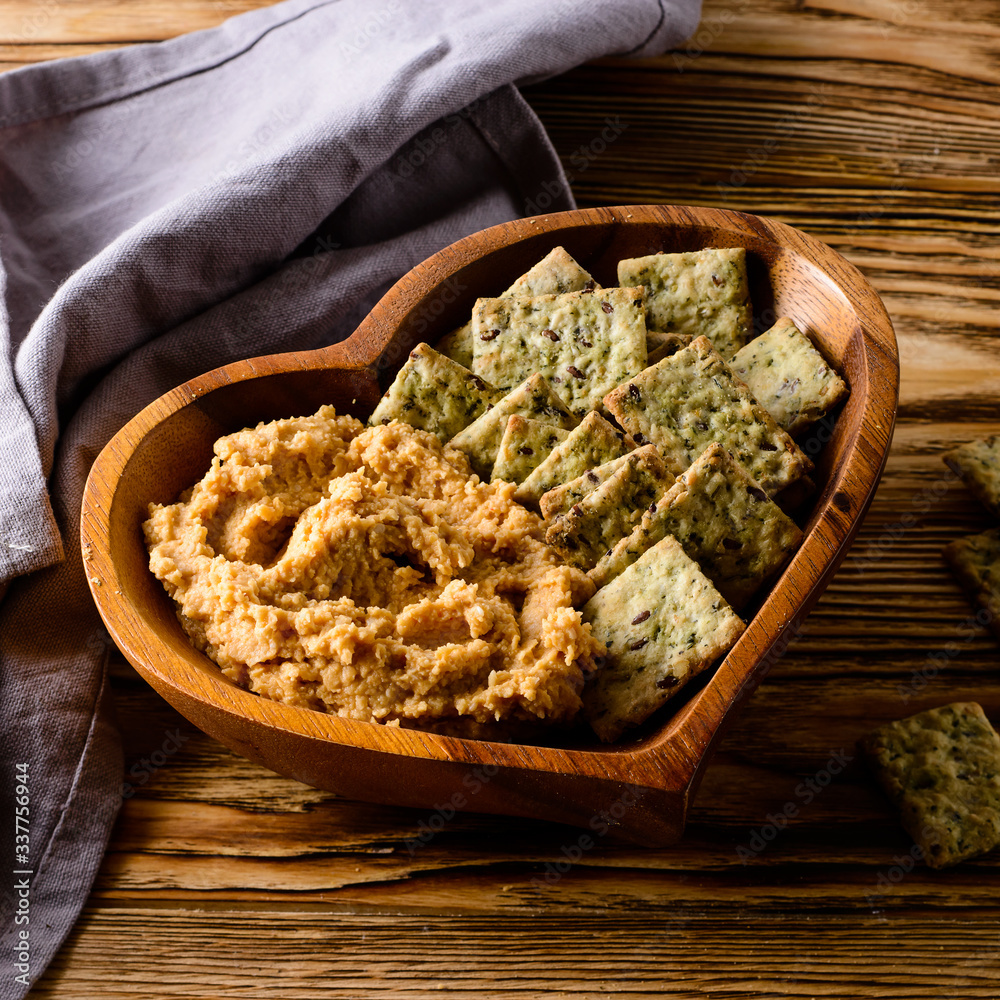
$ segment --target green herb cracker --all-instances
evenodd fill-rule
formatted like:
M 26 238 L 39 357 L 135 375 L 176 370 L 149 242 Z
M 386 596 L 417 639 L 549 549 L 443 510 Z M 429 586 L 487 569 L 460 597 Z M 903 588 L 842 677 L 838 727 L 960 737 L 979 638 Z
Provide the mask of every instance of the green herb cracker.
M 557 247 L 519 278 L 503 293 L 503 297 L 520 295 L 529 296 L 564 293 L 598 287 L 587 271 L 583 269 L 563 247 Z M 472 325 L 471 320 L 442 338 L 436 346 L 439 351 L 462 365 L 471 368 L 473 360 L 472 337 Z
M 980 606 L 988 617 L 985 622 L 1000 639 L 1000 529 L 993 529 L 982 533 L 958 539 L 945 546 L 943 555 L 959 582 L 976 604 Z
M 647 366 L 651 366 L 666 358 L 671 356 L 690 344 L 693 338 L 691 336 L 676 334 L 655 334 L 647 334 Z M 657 345 L 650 350 L 648 345 L 655 340 Z
M 503 394 L 474 373 L 422 343 L 413 349 L 388 390 L 369 419 L 369 425 L 387 424 L 394 419 L 434 433 L 444 441 L 448 440 L 478 417 L 499 400 Z
M 473 370 L 483 378 L 502 388 L 512 387 L 536 372 L 543 374 L 578 417 L 600 406 L 603 396 L 615 386 L 637 374 L 646 366 L 646 337 L 642 288 L 614 288 L 593 291 L 520 298 L 479 299 L 473 312 Z
M 1000 434 L 981 440 L 973 441 L 945 453 L 942 458 L 962 479 L 979 502 L 995 516 L 1000 517 Z
M 583 608 L 583 621 L 591 623 L 592 635 L 605 647 L 607 659 L 584 692 L 584 713 L 600 740 L 610 742 L 645 720 L 672 697 L 684 683 L 728 651 L 746 627 L 674 537 L 668 536 L 651 548 L 617 578 L 597 592 Z
M 629 535 L 644 514 L 670 485 L 673 477 L 668 474 L 654 446 L 647 446 L 629 453 L 619 469 L 606 481 L 553 521 L 546 533 L 546 542 L 557 548 L 568 562 L 584 569 L 592 568 L 621 539 Z
M 448 442 L 449 446 L 463 451 L 468 457 L 472 470 L 485 481 L 489 479 L 509 417 L 514 414 L 570 430 L 579 423 L 542 375 L 535 374 L 503 398 Z
M 515 499 L 522 503 L 536 505 L 543 494 L 557 486 L 575 479 L 591 469 L 624 455 L 634 447 L 634 442 L 623 432 L 613 426 L 595 411 L 591 411 L 564 441 L 560 443 L 520 486 L 515 494 Z
M 924 860 L 931 868 L 943 868 L 990 850 L 1000 844 L 1000 740 L 978 703 L 953 703 L 879 727 L 859 743 L 882 787 L 900 812 L 901 823 L 923 853 Z
M 771 497 L 813 469 L 811 461 L 750 393 L 749 389 L 734 374 L 706 337 L 698 337 L 689 345 L 610 392 L 603 401 L 618 422 L 639 443 L 655 443 L 671 471 L 680 474 L 713 442 L 721 443 L 741 463 L 755 482 Z
M 746 383 L 757 400 L 789 434 L 796 435 L 830 411 L 849 392 L 843 380 L 826 362 L 807 336 L 800 331 L 790 318 L 780 319 L 767 331 L 740 349 L 729 363 L 735 374 Z
M 667 254 L 663 253 L 620 261 L 618 265 L 619 283 L 623 286 L 643 285 L 647 291 L 646 320 L 650 330 L 693 336 L 706 335 L 725 359 L 732 357 L 746 342 L 752 327 L 751 307 L 746 268 L 746 252 L 742 247 Z
M 712 444 L 655 504 L 648 509 L 630 535 L 618 542 L 610 553 L 601 558 L 589 575 L 598 587 L 604 586 L 624 571 L 648 549 L 668 535 L 676 537 L 688 555 L 694 559 L 730 605 L 739 611 L 767 579 L 786 562 L 803 538 L 800 528 L 757 486 L 738 462 L 718 444 Z
M 541 461 L 551 452 L 553 448 L 568 436 L 569 431 L 537 420 L 528 419 L 515 414 L 509 417 L 498 451 L 490 481 L 522 482 Z
M 628 455 L 625 455 L 588 470 L 584 474 L 569 482 L 551 489 L 540 498 L 539 505 L 544 519 L 550 521 L 569 510 L 573 506 L 607 480 L 624 465 Z

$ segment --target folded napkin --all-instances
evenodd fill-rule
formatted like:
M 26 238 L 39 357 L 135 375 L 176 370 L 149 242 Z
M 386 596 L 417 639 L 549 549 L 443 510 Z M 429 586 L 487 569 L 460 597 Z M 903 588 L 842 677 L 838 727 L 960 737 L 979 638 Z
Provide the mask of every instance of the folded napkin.
M 534 204 L 553 211 L 574 206 L 564 175 L 540 124 L 513 85 L 550 76 L 599 55 L 656 55 L 690 35 L 698 21 L 698 0 L 619 0 L 615 3 L 519 0 L 290 0 L 176 40 L 30 67 L 0 76 L 0 586 L 11 581 L 0 607 L 0 758 L 4 806 L 28 801 L 29 840 L 17 842 L 9 826 L 3 842 L 4 875 L 1 953 L 16 959 L 5 967 L 2 996 L 21 996 L 46 967 L 86 900 L 121 800 L 122 760 L 104 669 L 110 643 L 86 590 L 77 525 L 84 478 L 101 447 L 139 408 L 183 380 L 235 359 L 278 351 L 309 349 L 344 339 L 394 280 L 419 261 L 463 235 L 521 215 Z

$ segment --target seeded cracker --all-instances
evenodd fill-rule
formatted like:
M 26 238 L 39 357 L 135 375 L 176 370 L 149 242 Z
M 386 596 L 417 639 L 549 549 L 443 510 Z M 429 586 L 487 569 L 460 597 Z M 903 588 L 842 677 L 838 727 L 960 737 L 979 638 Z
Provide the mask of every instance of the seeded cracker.
M 796 435 L 830 411 L 849 391 L 840 375 L 832 370 L 809 339 L 787 317 L 780 319 L 767 331 L 741 349 L 729 363 L 735 374 L 746 383 L 757 400 L 789 434 Z
M 671 484 L 672 480 L 653 445 L 630 452 L 622 465 L 608 480 L 552 522 L 546 533 L 546 542 L 560 550 L 567 562 L 584 569 L 590 568 L 621 539 L 629 535 L 641 519 L 643 514 Z
M 557 247 L 518 279 L 501 296 L 535 296 L 549 294 L 558 294 L 598 287 L 590 275 L 561 247 Z M 462 365 L 471 368 L 473 359 L 471 320 L 442 338 L 436 346 L 439 351 Z
M 788 559 L 800 543 L 803 534 L 796 524 L 753 482 L 739 463 L 718 444 L 712 444 L 642 518 L 630 535 L 618 542 L 610 554 L 604 556 L 589 574 L 598 587 L 606 585 L 661 539 L 672 534 L 734 609 L 740 610 L 749 599 Z
M 645 552 L 640 559 L 588 601 L 582 610 L 584 621 L 591 624 L 593 637 L 606 647 L 607 660 L 584 693 L 584 713 L 600 740 L 611 743 L 629 728 L 640 724 L 677 692 L 684 683 L 728 651 L 746 628 L 675 538 L 667 537 Z
M 588 470 L 624 455 L 634 448 L 634 442 L 623 432 L 614 427 L 595 411 L 591 411 L 563 442 L 558 445 L 521 485 L 515 494 L 515 499 L 522 503 L 536 505 L 542 495 L 557 486 L 577 478 Z
M 568 436 L 569 431 L 535 420 L 528 419 L 515 414 L 509 417 L 492 472 L 491 481 L 522 482 L 541 461 L 551 452 L 554 447 Z
M 483 413 L 503 396 L 500 392 L 470 371 L 435 351 L 424 342 L 416 346 L 369 419 L 369 425 L 387 424 L 394 418 L 415 427 L 433 432 L 445 442 Z
M 664 359 L 671 356 L 684 347 L 688 346 L 693 339 L 691 336 L 675 334 L 647 334 L 647 347 L 648 351 L 647 366 L 653 365 Z M 654 337 L 657 345 L 649 351 L 649 345 Z
M 589 470 L 581 476 L 567 483 L 550 490 L 541 497 L 539 504 L 544 519 L 550 521 L 569 510 L 572 506 L 607 480 L 624 465 L 627 459 L 626 455 Z
M 859 742 L 885 792 L 900 811 L 902 825 L 920 848 L 928 866 L 941 869 L 990 850 L 1000 844 L 1000 740 L 978 703 L 954 703 L 882 726 Z
M 693 336 L 706 335 L 724 358 L 730 358 L 743 346 L 750 334 L 752 323 L 744 248 L 710 249 L 692 252 L 654 255 L 619 261 L 618 278 L 621 286 L 642 285 L 647 289 L 646 321 L 650 330 Z
M 514 414 L 570 430 L 580 422 L 571 413 L 543 376 L 536 374 L 512 391 L 448 442 L 449 446 L 461 450 L 468 456 L 471 468 L 485 481 L 489 479 L 509 417 Z
M 657 445 L 669 469 L 680 475 L 713 441 L 722 444 L 740 462 L 757 484 L 771 497 L 812 470 L 812 462 L 753 397 L 746 385 L 737 378 L 705 337 L 698 337 L 687 347 L 646 370 L 608 394 L 603 401 L 620 425 L 640 443 L 647 441 Z
M 473 370 L 483 378 L 503 388 L 514 386 L 536 372 L 543 374 L 578 417 L 600 406 L 603 396 L 615 386 L 639 373 L 646 365 L 646 338 L 642 288 L 616 288 L 523 298 L 478 299 L 473 312 Z
M 988 615 L 986 622 L 1000 640 L 1000 529 L 994 529 L 982 533 L 959 539 L 948 544 L 943 551 L 943 555 L 960 583 L 976 603 L 984 610 L 981 614 Z
M 963 480 L 969 489 L 980 503 L 995 516 L 1000 517 L 1000 434 L 981 440 L 970 442 L 944 454 L 943 459 Z

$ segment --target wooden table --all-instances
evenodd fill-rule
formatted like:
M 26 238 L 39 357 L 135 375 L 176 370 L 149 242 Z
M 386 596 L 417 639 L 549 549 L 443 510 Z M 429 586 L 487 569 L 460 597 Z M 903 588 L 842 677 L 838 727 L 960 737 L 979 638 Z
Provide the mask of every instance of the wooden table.
M 34 993 L 39 997 L 260 997 L 575 996 L 995 997 L 1000 994 L 1000 852 L 940 873 L 912 864 L 911 847 L 861 763 L 853 758 L 855 739 L 878 723 L 956 699 L 976 699 L 1000 722 L 998 643 L 980 627 L 939 557 L 943 543 L 989 523 L 939 460 L 948 445 L 1000 430 L 1000 177 L 1000 1 L 946 4 L 929 0 L 710 0 L 691 46 L 658 59 L 600 62 L 531 88 L 527 93 L 562 154 L 581 205 L 658 202 L 718 204 L 777 217 L 830 243 L 864 271 L 882 293 L 899 337 L 903 368 L 899 421 L 885 478 L 855 548 L 796 642 L 759 690 L 708 771 L 681 845 L 653 851 L 604 841 L 569 865 L 577 830 L 505 818 L 459 815 L 432 838 L 419 838 L 430 814 L 341 800 L 254 767 L 204 736 L 171 710 L 121 661 L 112 668 L 131 784 L 104 864 L 77 929 Z M 43 0 L 1 0 L 0 63 L 4 68 L 209 26 L 254 4 L 236 0 Z M 600 139 L 609 118 L 619 132 L 611 143 Z

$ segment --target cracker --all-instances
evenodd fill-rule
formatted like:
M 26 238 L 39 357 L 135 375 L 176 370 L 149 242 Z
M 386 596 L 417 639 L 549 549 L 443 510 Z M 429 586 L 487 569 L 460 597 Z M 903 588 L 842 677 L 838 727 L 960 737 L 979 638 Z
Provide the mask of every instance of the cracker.
M 995 516 L 1000 517 L 1000 434 L 981 440 L 973 441 L 945 453 L 943 459 L 962 479 L 978 501 Z
M 610 478 L 626 462 L 627 454 L 589 470 L 581 476 L 567 483 L 550 490 L 541 497 L 539 503 L 543 518 L 550 521 L 569 510 L 577 502 Z
M 647 366 L 642 288 L 614 288 L 535 297 L 479 299 L 473 313 L 474 372 L 502 388 L 516 385 L 537 371 L 544 375 L 578 417 L 600 406 L 603 395 Z
M 647 334 L 647 347 L 648 353 L 647 366 L 654 365 L 665 358 L 671 356 L 690 344 L 693 338 L 687 335 L 673 334 Z M 651 336 L 657 337 L 658 341 L 654 349 L 648 350 Z
M 521 276 L 503 293 L 502 297 L 518 295 L 532 296 L 570 292 L 599 287 L 588 272 L 582 268 L 562 246 L 555 248 L 527 272 Z M 462 326 L 443 337 L 436 346 L 439 351 L 464 366 L 471 368 L 473 360 L 472 324 L 471 319 Z
M 796 435 L 821 418 L 848 394 L 848 388 L 843 380 L 827 363 L 808 337 L 799 330 L 791 319 L 783 316 L 768 330 L 739 350 L 730 363 L 735 374 L 746 383 L 757 400 L 789 434 Z
M 675 538 L 668 536 L 644 553 L 640 559 L 588 601 L 582 611 L 584 621 L 590 623 L 593 635 L 606 649 L 607 660 L 584 693 L 584 713 L 598 737 L 607 743 L 616 739 L 627 729 L 640 724 L 677 692 L 683 684 L 728 651 L 746 628 Z
M 730 358 L 744 345 L 752 329 L 751 308 L 746 268 L 746 253 L 742 247 L 667 254 L 663 253 L 620 261 L 618 265 L 619 283 L 624 286 L 643 285 L 647 291 L 646 319 L 649 329 L 692 336 L 706 335 L 726 359 Z
M 568 430 L 515 414 L 509 417 L 498 451 L 490 481 L 501 480 L 514 483 L 522 482 L 531 472 L 551 451 L 556 445 L 568 436 Z
M 553 521 L 546 533 L 546 542 L 559 550 L 567 562 L 588 570 L 621 539 L 629 535 L 647 510 L 670 485 L 672 479 L 654 446 L 646 446 L 628 454 L 620 468 L 605 482 Z
M 563 442 L 556 446 L 543 462 L 536 467 L 515 493 L 515 499 L 522 503 L 536 505 L 543 494 L 557 486 L 575 479 L 591 469 L 624 455 L 634 448 L 634 442 L 622 431 L 613 426 L 595 411 L 591 411 Z
M 515 414 L 568 430 L 577 426 L 579 422 L 571 413 L 543 376 L 536 373 L 507 395 L 448 442 L 449 447 L 457 448 L 468 456 L 471 467 L 485 482 L 492 471 L 509 416 Z
M 884 791 L 899 810 L 903 826 L 923 852 L 926 863 L 933 868 L 943 868 L 992 849 L 1000 843 L 1000 739 L 977 702 L 948 704 L 880 727 L 859 742 Z
M 958 539 L 945 546 L 943 555 L 960 583 L 975 603 L 985 610 L 989 617 L 985 622 L 1000 639 L 1000 529 L 993 529 L 982 533 Z
M 425 342 L 414 348 L 369 419 L 369 425 L 386 424 L 395 419 L 436 434 L 445 442 L 451 438 L 502 398 L 502 393 L 477 375 L 429 347 Z
M 736 460 L 718 444 L 712 444 L 642 518 L 629 536 L 619 541 L 610 553 L 601 558 L 589 575 L 598 587 L 606 585 L 655 544 L 668 535 L 676 537 L 688 555 L 693 558 L 731 606 L 739 611 L 765 582 L 777 572 L 799 545 L 803 533 L 754 482 Z
M 734 374 L 706 337 L 698 337 L 687 347 L 651 367 L 605 396 L 605 404 L 621 425 L 638 442 L 650 441 L 659 448 L 669 468 L 679 475 L 713 442 L 721 443 L 741 463 L 757 484 L 771 497 L 812 470 L 812 462 L 754 398 L 747 387 Z

